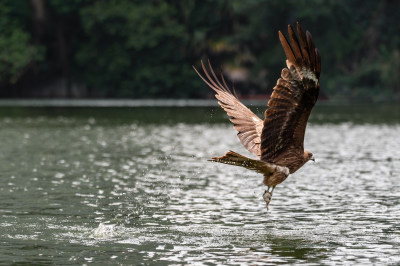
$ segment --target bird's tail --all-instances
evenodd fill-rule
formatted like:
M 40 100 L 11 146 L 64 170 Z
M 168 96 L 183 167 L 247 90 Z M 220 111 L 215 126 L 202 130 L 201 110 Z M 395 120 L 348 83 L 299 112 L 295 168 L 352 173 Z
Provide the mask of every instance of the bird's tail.
M 218 157 L 214 157 L 211 159 L 209 161 L 222 163 L 232 165 L 240 166 L 257 172 L 266 175 L 272 174 L 275 170 L 276 166 L 259 160 L 255 160 L 239 154 L 235 152 L 231 151 L 228 151 L 224 156 Z

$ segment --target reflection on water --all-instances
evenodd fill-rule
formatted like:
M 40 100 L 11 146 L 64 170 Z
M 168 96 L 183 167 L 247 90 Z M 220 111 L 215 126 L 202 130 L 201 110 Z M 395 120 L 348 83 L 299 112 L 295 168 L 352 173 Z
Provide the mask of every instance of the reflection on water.
M 397 114 L 384 109 L 379 120 L 379 112 L 369 113 L 370 121 L 355 119 L 358 115 L 354 110 L 329 107 L 321 108 L 313 116 L 307 131 L 305 147 L 315 154 L 317 162 L 308 164 L 276 188 L 268 213 L 262 199 L 262 177 L 240 168 L 207 162 L 211 156 L 221 155 L 229 149 L 248 155 L 241 146 L 231 125 L 224 123 L 225 117 L 218 109 L 193 108 L 183 109 L 172 108 L 106 109 L 49 109 L 13 109 L 9 113 L 0 108 L 0 177 L 0 210 L 2 217 L 0 224 L 0 264 L 30 262 L 41 264 L 80 264 L 109 262 L 118 264 L 149 263 L 156 261 L 167 263 L 251 264 L 302 263 L 331 264 L 347 262 L 377 264 L 400 263 L 398 251 L 400 242 L 400 144 L 399 139 L 400 125 Z

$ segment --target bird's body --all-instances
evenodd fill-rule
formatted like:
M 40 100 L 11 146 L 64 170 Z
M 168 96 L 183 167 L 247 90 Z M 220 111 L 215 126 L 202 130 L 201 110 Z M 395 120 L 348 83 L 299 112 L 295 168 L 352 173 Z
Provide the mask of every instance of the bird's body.
M 255 171 L 264 175 L 264 184 L 269 188 L 263 195 L 268 207 L 274 187 L 286 179 L 288 175 L 294 173 L 313 157 L 312 153 L 304 150 L 304 138 L 307 122 L 312 109 L 318 97 L 319 91 L 319 78 L 321 70 L 321 58 L 318 51 L 315 47 L 310 32 L 304 33 L 299 23 L 297 23 L 298 38 L 289 24 L 288 28 L 290 44 L 280 31 L 279 37 L 287 58 L 286 63 L 288 67 L 283 69 L 269 100 L 263 121 L 239 101 L 239 99 L 230 91 L 221 73 L 221 80 L 217 77 L 209 63 L 211 76 L 201 61 L 205 78 L 195 69 L 204 82 L 214 90 L 220 105 L 227 113 L 237 132 L 241 142 L 247 150 L 256 155 L 260 159 L 252 159 L 231 151 L 220 157 L 213 157 L 211 161 L 240 166 Z

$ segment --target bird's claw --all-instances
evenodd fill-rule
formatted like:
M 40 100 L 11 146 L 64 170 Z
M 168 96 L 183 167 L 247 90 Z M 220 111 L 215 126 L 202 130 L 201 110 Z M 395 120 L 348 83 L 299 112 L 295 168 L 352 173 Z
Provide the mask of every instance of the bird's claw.
M 268 208 L 272 195 L 272 193 L 266 190 L 265 191 L 263 195 L 263 198 L 266 203 L 266 207 L 268 211 L 270 209 Z
M 268 207 L 272 197 L 272 194 L 274 190 L 275 186 L 270 187 L 269 185 L 267 191 L 266 189 L 263 195 L 263 198 L 266 203 L 266 207 L 268 211 L 269 209 Z

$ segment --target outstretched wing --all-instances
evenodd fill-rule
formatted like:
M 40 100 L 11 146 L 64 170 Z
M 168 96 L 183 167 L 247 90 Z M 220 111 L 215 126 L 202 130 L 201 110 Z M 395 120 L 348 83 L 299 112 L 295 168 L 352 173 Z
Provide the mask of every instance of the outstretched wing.
M 283 168 L 272 164 L 259 160 L 255 160 L 244 156 L 232 151 L 228 151 L 224 156 L 218 157 L 214 157 L 210 160 L 209 161 L 222 163 L 232 165 L 240 166 L 257 172 L 257 173 L 261 173 L 267 176 L 269 176 L 273 174 L 276 170 L 277 169 L 285 169 Z M 287 172 L 288 174 L 288 169 Z
M 261 134 L 263 126 L 263 121 L 249 109 L 239 101 L 239 99 L 234 95 L 232 93 L 228 87 L 221 72 L 221 82 L 217 77 L 212 68 L 210 62 L 208 62 L 211 75 L 208 72 L 202 61 L 201 60 L 202 67 L 205 77 L 202 76 L 194 66 L 194 69 L 204 82 L 216 92 L 215 96 L 218 100 L 219 105 L 225 110 L 230 117 L 230 121 L 234 124 L 234 128 L 238 131 L 238 136 L 241 142 L 246 149 L 259 157 L 261 156 L 261 152 L 260 148 L 261 142 Z
M 321 58 L 319 52 L 315 47 L 311 35 L 308 31 L 305 34 L 299 23 L 297 23 L 298 39 L 291 25 L 288 26 L 289 35 L 291 46 L 283 34 L 279 30 L 279 37 L 287 58 L 286 62 L 287 68 L 282 69 L 281 78 L 279 78 L 268 103 L 269 108 L 266 110 L 265 115 L 264 125 L 261 136 L 261 146 L 262 160 L 271 162 L 275 162 L 280 155 L 289 149 L 297 149 L 303 153 L 304 147 L 303 148 L 305 130 L 310 113 L 317 100 L 319 92 L 319 80 L 321 69 Z

